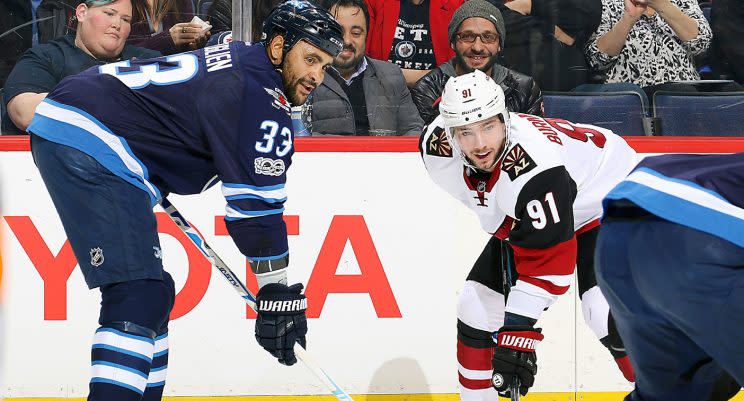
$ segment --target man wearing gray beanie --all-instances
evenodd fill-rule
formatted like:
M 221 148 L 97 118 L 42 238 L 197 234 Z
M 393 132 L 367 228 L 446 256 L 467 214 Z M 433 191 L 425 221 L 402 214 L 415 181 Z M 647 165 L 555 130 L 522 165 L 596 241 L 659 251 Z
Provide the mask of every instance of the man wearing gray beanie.
M 542 95 L 534 80 L 530 77 L 504 67 L 497 62 L 506 34 L 503 16 L 497 7 L 485 0 L 469 0 L 462 4 L 454 13 L 448 25 L 448 35 L 450 46 L 455 51 L 455 57 L 440 65 L 418 81 L 411 91 L 413 99 L 424 122 L 429 124 L 438 114 L 438 102 L 446 82 L 451 76 L 458 76 L 478 69 L 490 76 L 501 86 L 505 93 L 507 107 L 510 111 L 542 116 Z

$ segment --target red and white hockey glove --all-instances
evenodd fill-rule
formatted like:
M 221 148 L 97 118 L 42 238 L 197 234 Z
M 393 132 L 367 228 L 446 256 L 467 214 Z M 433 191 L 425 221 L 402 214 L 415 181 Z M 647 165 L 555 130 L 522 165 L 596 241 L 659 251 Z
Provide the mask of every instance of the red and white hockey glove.
M 526 395 L 529 389 L 534 383 L 534 378 L 537 370 L 535 349 L 545 336 L 541 333 L 541 329 L 530 326 L 504 326 L 493 336 L 497 344 L 492 361 L 493 371 L 492 384 L 501 397 L 509 398 L 511 394 L 510 389 L 516 376 L 519 380 L 519 391 L 521 395 Z

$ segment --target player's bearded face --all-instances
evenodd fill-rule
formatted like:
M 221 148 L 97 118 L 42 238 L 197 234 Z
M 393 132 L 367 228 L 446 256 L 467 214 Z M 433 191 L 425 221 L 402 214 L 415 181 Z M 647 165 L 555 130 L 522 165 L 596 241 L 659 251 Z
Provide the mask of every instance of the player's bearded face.
M 298 106 L 304 104 L 311 92 L 323 81 L 325 73 L 325 69 L 330 65 L 333 59 L 329 54 L 308 43 L 303 41 L 298 41 L 287 53 L 283 62 L 282 75 L 284 86 L 284 92 L 293 106 Z
M 478 17 L 474 17 L 464 20 L 459 29 L 452 46 L 456 54 L 454 62 L 461 70 L 460 74 L 470 73 L 478 69 L 488 74 L 491 67 L 495 64 L 500 48 L 498 36 L 498 32 L 494 24 L 488 20 Z M 484 42 L 484 37 L 491 39 L 495 36 L 496 38 L 495 42 L 489 43 Z M 475 40 L 471 43 L 466 42 L 472 39 L 475 35 Z
M 505 144 L 506 132 L 506 126 L 499 116 L 495 116 L 479 122 L 453 128 L 453 134 L 458 143 L 463 154 L 477 169 L 488 172 L 492 172 Z

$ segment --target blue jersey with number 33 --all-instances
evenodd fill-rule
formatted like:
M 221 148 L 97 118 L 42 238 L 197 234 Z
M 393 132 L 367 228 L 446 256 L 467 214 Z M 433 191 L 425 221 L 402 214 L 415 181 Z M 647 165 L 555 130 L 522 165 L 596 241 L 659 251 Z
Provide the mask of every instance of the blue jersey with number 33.
M 92 68 L 82 73 L 64 79 L 39 106 L 28 131 L 45 139 L 76 148 L 90 155 L 111 172 L 148 193 L 154 206 L 165 193 L 191 194 L 200 193 L 220 180 L 227 203 L 226 218 L 228 230 L 242 252 L 252 260 L 273 259 L 287 255 L 286 228 L 282 219 L 286 197 L 285 172 L 290 165 L 293 152 L 293 137 L 289 105 L 283 93 L 282 79 L 268 59 L 264 46 L 234 42 L 156 59 L 123 61 Z

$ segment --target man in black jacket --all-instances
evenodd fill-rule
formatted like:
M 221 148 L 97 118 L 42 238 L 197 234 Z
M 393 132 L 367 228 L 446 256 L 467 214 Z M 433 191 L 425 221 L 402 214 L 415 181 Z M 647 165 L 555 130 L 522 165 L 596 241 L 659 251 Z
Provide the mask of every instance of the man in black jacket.
M 504 64 L 510 68 L 533 77 L 543 91 L 569 91 L 579 85 L 590 82 L 591 72 L 584 54 L 584 46 L 590 37 L 597 29 L 601 21 L 602 7 L 602 0 L 510 0 L 487 0 L 501 10 L 509 34 L 502 53 Z
M 723 68 L 724 72 L 728 69 L 732 76 L 732 78 L 740 84 L 744 85 L 744 45 L 742 45 L 741 40 L 744 34 L 744 2 L 737 0 L 716 0 L 712 8 L 712 21 L 711 26 L 713 30 L 714 37 L 713 44 L 715 51 L 718 56 L 716 62 L 719 64 L 727 64 L 726 68 Z
M 413 99 L 424 122 L 428 124 L 438 115 L 438 102 L 445 84 L 450 77 L 457 76 L 479 69 L 494 79 L 504 89 L 507 109 L 511 111 L 543 116 L 542 95 L 533 78 L 504 67 L 496 62 L 506 34 L 502 14 L 495 6 L 484 0 L 471 0 L 466 2 L 456 10 L 449 24 L 448 29 L 450 43 L 456 54 L 454 58 L 434 69 L 420 80 L 411 90 Z

